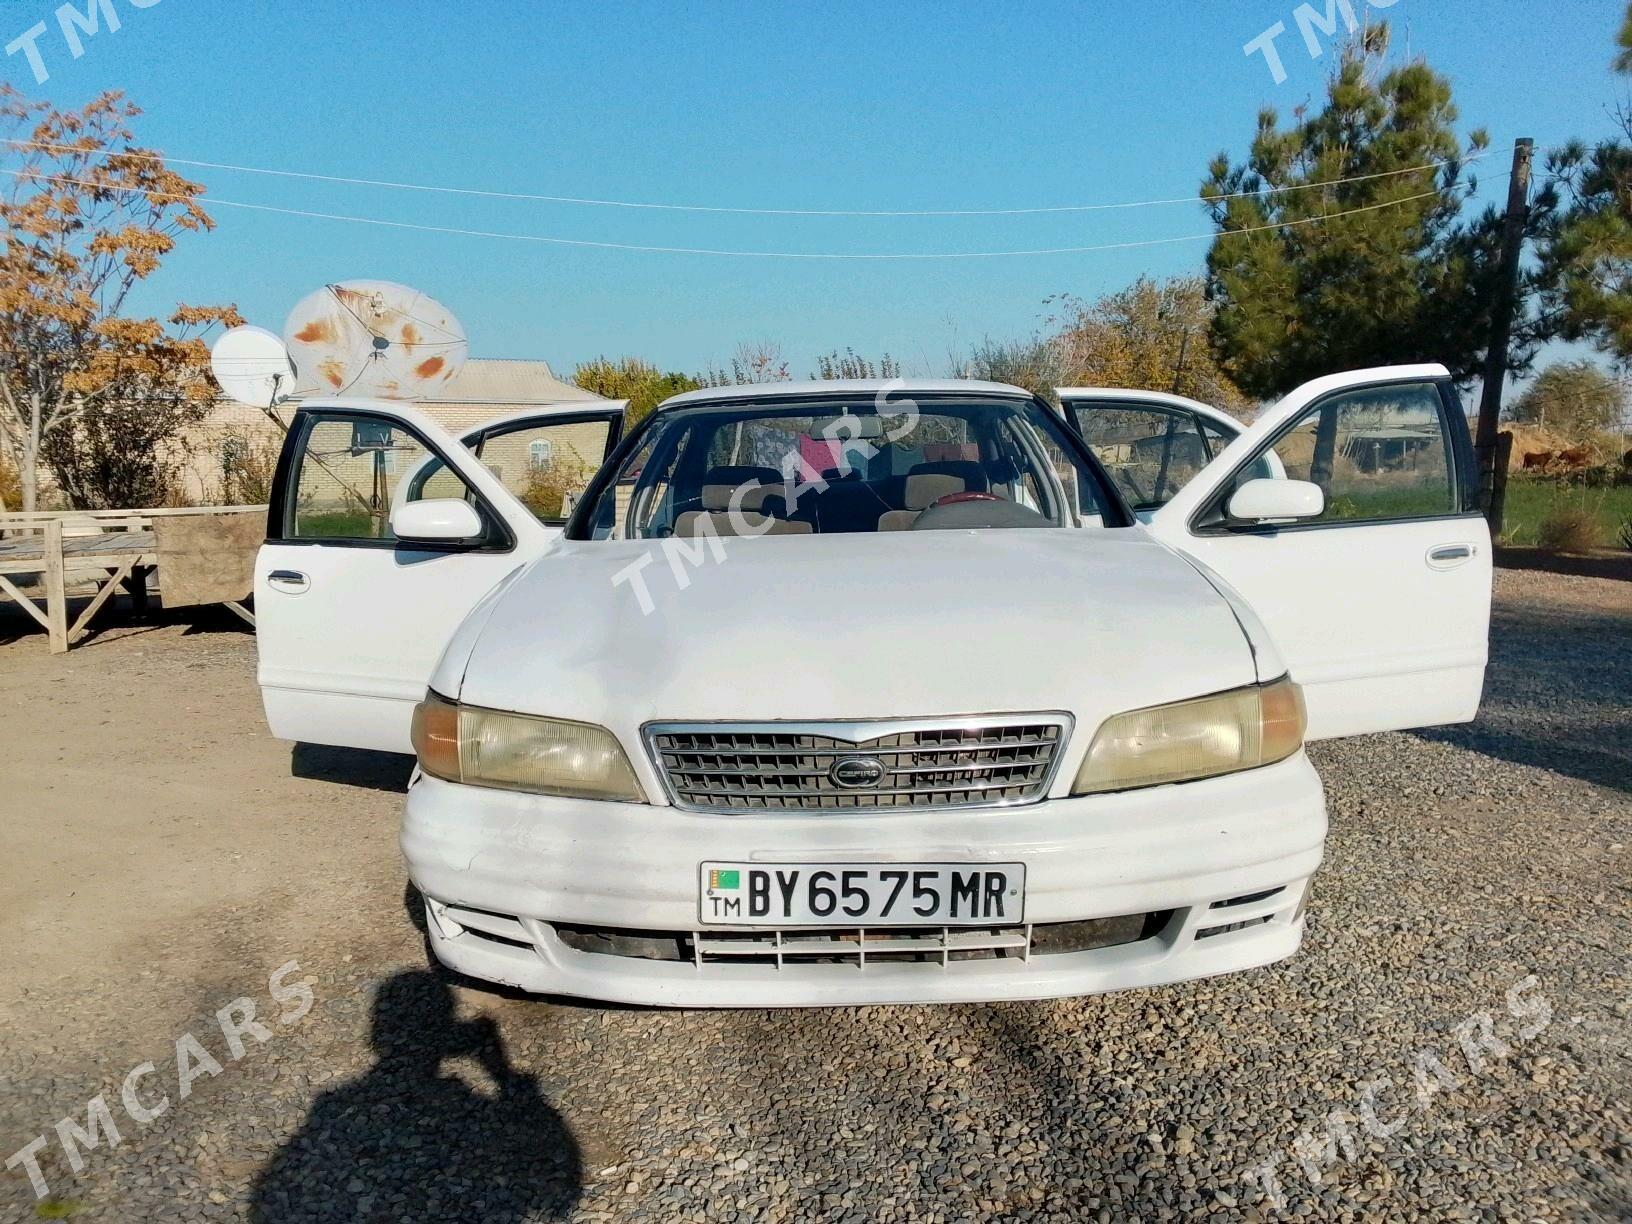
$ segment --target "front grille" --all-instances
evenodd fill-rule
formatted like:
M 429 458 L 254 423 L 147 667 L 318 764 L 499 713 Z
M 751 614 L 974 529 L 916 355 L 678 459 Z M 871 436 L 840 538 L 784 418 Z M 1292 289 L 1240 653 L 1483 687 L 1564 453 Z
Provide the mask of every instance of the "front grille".
M 918 927 L 878 929 L 857 928 L 659 931 L 553 924 L 557 937 L 572 950 L 598 955 L 689 963 L 699 966 L 730 963 L 784 966 L 804 964 L 852 964 L 864 969 L 870 964 L 891 963 L 946 964 L 969 960 L 1016 959 L 1029 962 L 1033 957 L 1072 953 L 1131 944 L 1158 934 L 1171 921 L 1173 910 L 1063 923 L 982 928 Z
M 1012 804 L 1037 800 L 1045 794 L 1071 724 L 1068 714 L 986 718 L 844 723 L 664 724 L 647 727 L 648 744 L 675 804 L 701 811 L 787 810 L 882 810 Z
M 862 929 L 778 930 L 747 932 L 699 932 L 693 945 L 697 964 L 736 962 L 786 964 L 809 963 L 849 963 L 865 969 L 868 963 L 902 962 L 946 964 L 955 961 L 980 959 L 1029 958 L 1030 929 L 1024 926 L 991 928 L 913 928 L 867 931 Z

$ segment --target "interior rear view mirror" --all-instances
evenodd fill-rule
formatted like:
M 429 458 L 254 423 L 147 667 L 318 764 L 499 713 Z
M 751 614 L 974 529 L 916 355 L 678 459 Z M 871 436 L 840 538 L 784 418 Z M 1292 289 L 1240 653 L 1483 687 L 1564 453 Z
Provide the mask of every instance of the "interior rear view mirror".
M 1232 520 L 1251 522 L 1287 521 L 1317 517 L 1325 508 L 1325 494 L 1319 485 L 1307 481 L 1259 478 L 1247 481 L 1239 487 L 1229 500 L 1226 511 Z
M 876 440 L 883 437 L 886 431 L 884 422 L 877 415 L 846 414 L 846 415 L 815 419 L 807 431 L 807 435 L 813 439 L 846 441 L 853 440 Z
M 388 421 L 353 421 L 350 451 L 354 458 L 366 453 L 390 451 L 394 445 L 393 425 Z

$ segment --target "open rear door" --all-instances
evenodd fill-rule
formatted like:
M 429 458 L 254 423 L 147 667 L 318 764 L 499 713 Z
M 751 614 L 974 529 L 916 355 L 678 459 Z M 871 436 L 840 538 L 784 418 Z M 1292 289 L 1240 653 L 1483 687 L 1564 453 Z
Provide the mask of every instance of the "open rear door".
M 1242 595 L 1266 626 L 1307 699 L 1311 739 L 1471 720 L 1478 709 L 1487 654 L 1492 560 L 1488 528 L 1476 509 L 1477 476 L 1465 415 L 1446 369 L 1438 364 L 1371 369 L 1317 379 L 1300 387 L 1249 427 L 1151 517 L 1149 527 L 1160 539 L 1198 560 Z M 1294 520 L 1241 520 L 1229 514 L 1234 492 L 1254 478 L 1306 480 L 1322 487 L 1325 507 L 1316 515 Z
M 559 411 L 521 414 L 482 427 L 472 436 L 476 445 L 492 452 L 485 463 L 421 411 L 406 404 L 383 401 L 310 401 L 296 413 L 280 460 L 269 513 L 268 538 L 257 556 L 255 583 L 260 686 L 270 728 L 280 739 L 407 752 L 412 711 L 453 631 L 487 592 L 553 543 L 572 501 L 600 464 L 621 426 L 621 405 L 563 415 Z M 442 546 L 400 544 L 390 532 L 392 507 L 429 498 L 462 498 L 475 507 L 484 527 L 480 540 Z
M 1095 388 L 1058 388 L 1062 413 L 1098 458 L 1141 520 L 1145 521 L 1203 469 L 1217 450 L 1240 431 L 1239 423 L 1229 422 L 1227 438 L 1219 436 L 1226 427 L 1214 424 L 1212 433 L 1203 432 L 1203 422 L 1216 413 L 1210 408 L 1182 397 L 1156 392 Z
M 486 422 L 461 436 L 461 442 L 546 526 L 562 529 L 587 485 L 622 436 L 627 400 L 590 404 L 575 401 L 513 413 Z
M 1223 411 L 1177 394 L 1144 390 L 1088 387 L 1057 387 L 1062 413 L 1100 460 L 1142 522 L 1149 522 L 1153 515 L 1243 431 L 1243 424 Z M 1273 454 L 1263 462 L 1273 466 Z

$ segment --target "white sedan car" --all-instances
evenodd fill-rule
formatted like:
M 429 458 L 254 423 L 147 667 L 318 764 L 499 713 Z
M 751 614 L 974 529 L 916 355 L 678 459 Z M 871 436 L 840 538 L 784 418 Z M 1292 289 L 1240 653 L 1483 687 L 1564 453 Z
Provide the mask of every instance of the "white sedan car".
M 1445 368 L 1427 365 L 1361 371 L 1310 382 L 1220 447 L 1140 523 L 1118 483 L 1061 414 L 1022 389 L 973 381 L 839 382 L 717 388 L 672 398 L 614 448 L 618 408 L 559 408 L 506 419 L 457 442 L 414 408 L 375 401 L 309 401 L 299 410 L 284 453 L 257 575 L 261 685 L 272 731 L 285 739 L 418 752 L 400 839 L 437 958 L 463 973 L 539 993 L 689 1007 L 1031 999 L 1153 985 L 1261 966 L 1295 952 L 1327 829 L 1322 790 L 1304 740 L 1467 720 L 1478 709 L 1487 649 L 1491 557 L 1466 422 Z M 1150 455 L 1118 459 L 1142 480 Z

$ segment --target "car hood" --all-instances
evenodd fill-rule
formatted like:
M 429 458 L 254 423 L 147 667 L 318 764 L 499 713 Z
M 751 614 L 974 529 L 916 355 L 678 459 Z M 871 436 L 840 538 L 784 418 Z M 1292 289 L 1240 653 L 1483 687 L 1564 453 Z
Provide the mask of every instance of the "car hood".
M 633 750 L 646 721 L 894 718 L 1064 710 L 1089 730 L 1111 713 L 1246 685 L 1256 678 L 1252 649 L 1228 602 L 1192 565 L 1138 528 L 1100 531 L 1036 530 L 939 531 L 719 540 L 565 542 L 521 572 L 481 610 L 486 622 L 456 636 L 432 686 L 467 703 L 607 725 Z

